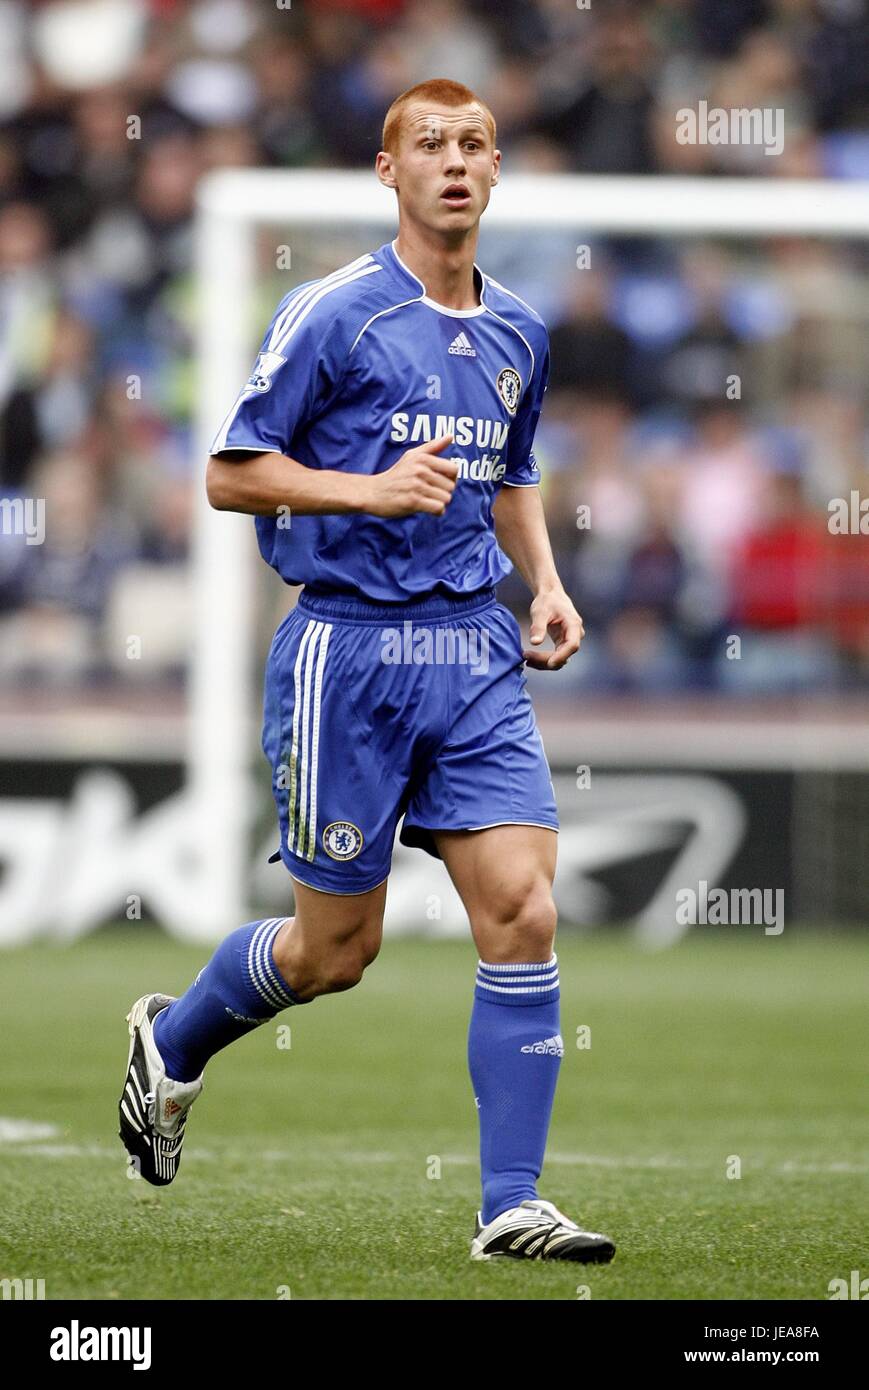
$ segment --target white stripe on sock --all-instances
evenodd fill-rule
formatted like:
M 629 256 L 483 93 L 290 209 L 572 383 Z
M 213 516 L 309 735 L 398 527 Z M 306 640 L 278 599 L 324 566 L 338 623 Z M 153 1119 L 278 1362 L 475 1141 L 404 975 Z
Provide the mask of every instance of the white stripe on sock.
M 263 998 L 271 1007 L 282 1009 L 284 1006 L 280 998 L 270 985 L 262 970 L 258 954 L 260 940 L 268 931 L 272 927 L 282 919 L 266 919 L 252 935 L 248 951 L 248 972 L 251 982 Z
M 259 961 L 266 980 L 274 992 L 283 1002 L 284 1007 L 289 1006 L 296 1001 L 287 993 L 283 980 L 273 963 L 271 955 L 271 951 L 274 940 L 281 928 L 285 919 L 276 919 L 274 926 L 270 927 L 260 938 L 258 948 Z

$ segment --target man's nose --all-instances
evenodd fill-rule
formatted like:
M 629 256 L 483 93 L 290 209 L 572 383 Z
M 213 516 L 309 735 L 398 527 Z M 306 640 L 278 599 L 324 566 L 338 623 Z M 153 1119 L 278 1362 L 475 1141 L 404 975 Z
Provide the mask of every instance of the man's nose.
M 454 145 L 450 145 L 446 148 L 445 155 L 445 167 L 448 172 L 453 173 L 464 173 L 466 167 L 463 152 L 457 141 Z

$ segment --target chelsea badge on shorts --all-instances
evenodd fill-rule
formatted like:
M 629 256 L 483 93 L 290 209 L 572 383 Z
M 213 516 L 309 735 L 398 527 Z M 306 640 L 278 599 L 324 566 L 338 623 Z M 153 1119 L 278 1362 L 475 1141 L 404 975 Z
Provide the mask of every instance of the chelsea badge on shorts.
M 515 415 L 518 406 L 521 390 L 521 378 L 516 370 L 508 367 L 501 370 L 497 378 L 496 383 L 499 394 L 510 415 Z
M 363 845 L 363 836 L 358 827 L 348 821 L 336 821 L 326 827 L 323 833 L 323 846 L 327 854 L 334 859 L 340 861 L 346 861 L 355 857 L 360 851 Z

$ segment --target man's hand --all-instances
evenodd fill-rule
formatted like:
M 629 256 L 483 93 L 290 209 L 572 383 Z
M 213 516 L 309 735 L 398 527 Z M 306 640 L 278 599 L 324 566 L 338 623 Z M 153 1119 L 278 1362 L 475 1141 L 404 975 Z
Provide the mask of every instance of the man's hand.
M 584 633 L 583 622 L 567 594 L 561 589 L 538 594 L 530 606 L 531 619 L 530 642 L 539 646 L 548 632 L 556 648 L 548 654 L 539 650 L 525 650 L 523 654 L 528 665 L 539 670 L 556 670 L 562 668 L 579 647 Z
M 453 435 L 445 435 L 410 449 L 390 468 L 366 479 L 365 502 L 362 510 L 381 517 L 406 517 L 420 512 L 435 515 L 443 515 L 454 491 L 458 474 L 458 465 L 454 460 L 440 457 L 440 452 L 452 442 Z

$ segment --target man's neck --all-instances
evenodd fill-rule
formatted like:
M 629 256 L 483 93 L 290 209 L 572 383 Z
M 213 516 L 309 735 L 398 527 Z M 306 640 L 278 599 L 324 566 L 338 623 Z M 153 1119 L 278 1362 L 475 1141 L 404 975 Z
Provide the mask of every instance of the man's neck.
M 445 246 L 443 240 L 417 226 L 400 226 L 395 246 L 400 259 L 424 285 L 428 297 L 447 308 L 458 309 L 476 308 L 480 302 L 474 276 L 474 261 L 479 233 L 476 228 L 454 244 Z

